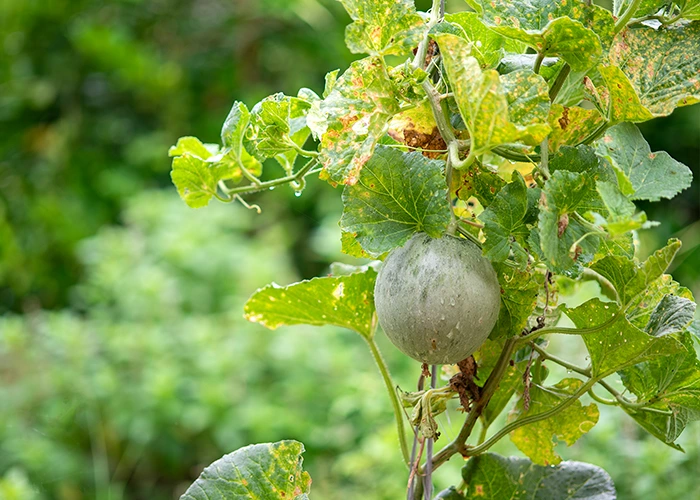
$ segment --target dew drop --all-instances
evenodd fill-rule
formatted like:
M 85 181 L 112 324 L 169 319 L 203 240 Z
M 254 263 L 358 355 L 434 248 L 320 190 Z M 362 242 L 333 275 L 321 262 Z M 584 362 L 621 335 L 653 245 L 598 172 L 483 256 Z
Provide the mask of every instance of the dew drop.
M 295 191 L 294 196 L 296 197 L 300 197 L 302 194 L 302 192 L 300 191 Z

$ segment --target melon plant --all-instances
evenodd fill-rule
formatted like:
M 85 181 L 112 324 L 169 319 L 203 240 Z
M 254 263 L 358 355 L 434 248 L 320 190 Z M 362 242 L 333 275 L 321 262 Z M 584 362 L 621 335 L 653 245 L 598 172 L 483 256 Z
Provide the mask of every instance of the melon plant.
M 611 11 L 587 0 L 468 0 L 460 12 L 447 13 L 443 2 L 435 0 L 428 12 L 419 12 L 411 0 L 341 0 L 352 20 L 345 33 L 347 45 L 359 58 L 348 67 L 328 73 L 322 94 L 303 88 L 295 95 L 274 94 L 251 107 L 236 101 L 223 125 L 220 144 L 206 144 L 194 137 L 183 137 L 171 148 L 173 181 L 185 203 L 194 208 L 204 207 L 213 199 L 257 209 L 255 193 L 285 185 L 301 195 L 310 176 L 317 176 L 343 191 L 339 236 L 345 254 L 366 260 L 364 266 L 334 265 L 329 275 L 284 286 L 273 284 L 257 290 L 245 304 L 245 317 L 269 328 L 298 324 L 339 326 L 359 333 L 376 362 L 397 422 L 397 459 L 406 463 L 407 498 L 582 498 L 615 499 L 613 479 L 598 466 L 560 459 L 557 444 L 572 445 L 599 421 L 599 405 L 615 406 L 664 445 L 679 449 L 678 437 L 689 423 L 700 418 L 700 365 L 694 345 L 696 304 L 690 291 L 666 273 L 681 244 L 675 239 L 646 258 L 639 255 L 637 235 L 654 227 L 635 202 L 668 200 L 691 185 L 692 171 L 663 152 L 653 152 L 635 125 L 700 101 L 700 2 L 615 0 Z M 307 498 L 311 481 L 301 467 L 302 444 L 288 441 L 247 447 L 221 459 L 203 473 L 182 498 Z M 401 351 L 415 359 L 419 391 L 397 390 L 375 340 L 382 329 Z M 586 360 L 582 365 L 551 353 L 549 339 L 585 344 Z M 461 477 L 435 488 L 431 473 L 451 459 L 466 460 Z M 436 449 L 441 430 L 435 417 L 445 411 L 464 422 L 456 436 Z M 505 458 L 489 451 L 507 436 L 525 457 Z M 565 292 L 585 286 L 597 290 L 594 297 L 581 303 L 561 300 Z

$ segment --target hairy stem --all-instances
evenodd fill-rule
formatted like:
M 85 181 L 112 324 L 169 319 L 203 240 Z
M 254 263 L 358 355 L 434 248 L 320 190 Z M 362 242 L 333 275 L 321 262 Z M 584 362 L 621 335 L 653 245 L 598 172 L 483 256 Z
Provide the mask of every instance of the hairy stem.
M 581 397 L 588 392 L 589 389 L 594 386 L 597 381 L 595 378 L 591 378 L 580 387 L 578 391 L 558 405 L 547 411 L 534 415 L 527 416 L 510 423 L 502 428 L 490 438 L 483 443 L 467 450 L 468 456 L 475 456 L 485 452 L 502 438 L 517 429 L 525 425 L 548 419 L 569 407 Z
M 549 353 L 533 342 L 531 342 L 530 345 L 540 356 L 544 360 L 548 360 L 563 367 L 567 369 L 585 376 L 589 377 L 591 376 L 591 372 L 589 368 L 583 368 L 576 365 L 570 363 L 556 356 Z
M 441 8 L 442 0 L 433 0 L 431 10 L 431 17 L 428 23 L 426 33 L 424 37 L 419 44 L 412 64 L 414 68 L 419 68 L 424 69 L 429 41 L 429 35 L 430 29 L 442 19 L 442 12 L 445 12 Z
M 620 32 L 628 23 L 632 19 L 640 4 L 642 0 L 633 0 L 624 13 L 619 17 L 615 23 L 614 32 L 616 34 Z
M 474 403 L 457 437 L 436 454 L 433 460 L 433 471 L 448 460 L 453 455 L 458 452 L 465 454 L 467 450 L 465 443 L 471 434 L 477 421 L 488 404 L 491 398 L 496 391 L 501 380 L 510 362 L 512 355 L 517 344 L 517 339 L 513 338 L 506 341 L 499 357 L 481 392 L 480 397 Z
M 311 170 L 317 162 L 317 158 L 312 158 L 294 174 L 264 182 L 233 188 L 222 189 L 225 193 L 230 196 L 230 199 L 224 199 L 221 201 L 233 201 L 233 195 L 238 195 L 251 193 L 260 191 L 281 185 L 299 181 L 308 175 L 318 172 Z
M 410 467 L 410 456 L 406 438 L 405 431 L 402 407 L 395 389 L 395 385 L 392 380 L 387 366 L 381 354 L 373 336 L 368 338 L 365 338 L 383 379 L 391 400 L 396 421 L 399 440 L 402 454 L 406 465 Z
M 549 92 L 550 101 L 554 102 L 559 93 L 563 86 L 569 74 L 570 74 L 571 68 L 569 64 L 565 63 L 556 78 Z

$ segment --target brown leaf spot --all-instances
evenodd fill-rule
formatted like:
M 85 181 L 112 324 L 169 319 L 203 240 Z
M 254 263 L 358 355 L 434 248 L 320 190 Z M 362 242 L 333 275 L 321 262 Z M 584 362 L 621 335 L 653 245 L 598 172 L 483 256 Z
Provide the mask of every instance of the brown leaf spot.
M 568 115 L 569 113 L 569 108 L 564 106 L 561 118 L 560 117 L 558 121 L 561 129 L 564 130 L 567 128 L 570 122 Z
M 561 215 L 558 221 L 558 227 L 557 234 L 558 232 L 558 236 L 560 239 L 567 228 L 569 223 L 569 219 L 568 214 L 564 214 L 562 215 Z

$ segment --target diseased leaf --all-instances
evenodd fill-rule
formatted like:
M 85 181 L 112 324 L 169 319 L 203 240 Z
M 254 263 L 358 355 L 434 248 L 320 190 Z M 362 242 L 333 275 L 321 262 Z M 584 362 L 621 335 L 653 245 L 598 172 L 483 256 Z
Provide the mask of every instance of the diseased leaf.
M 591 80 L 586 80 L 586 87 L 590 94 L 593 101 L 598 103 L 604 110 L 610 124 L 615 124 L 625 122 L 643 122 L 651 119 L 655 116 L 643 105 L 637 91 L 623 71 L 617 66 L 601 66 L 597 67 L 602 80 L 597 88 Z
M 671 198 L 691 185 L 692 179 L 692 173 L 688 167 L 675 160 L 663 151 L 652 153 L 648 144 L 636 126 L 629 123 L 622 123 L 609 129 L 601 140 L 597 142 L 597 154 L 611 163 L 629 182 L 633 191 L 629 199 L 657 201 L 662 198 Z
M 471 457 L 462 470 L 462 476 L 467 488 L 465 498 L 471 499 L 482 498 L 492 500 L 545 500 L 566 498 L 570 500 L 614 500 L 616 496 L 615 489 L 611 478 L 604 470 L 594 465 L 571 461 L 565 461 L 556 466 L 539 466 L 527 459 L 517 458 L 507 458 L 491 453 Z M 566 492 L 566 497 L 562 497 L 562 492 Z
M 405 55 L 418 44 L 427 28 L 422 18 L 417 14 L 414 2 L 410 0 L 340 0 L 354 22 L 347 26 L 345 34 L 346 44 L 352 53 L 365 53 L 371 55 Z
M 403 153 L 393 148 L 378 147 L 374 155 L 362 170 L 358 184 L 346 187 L 343 193 L 344 210 L 340 222 L 341 230 L 353 234 L 364 250 L 372 256 L 377 256 L 401 245 L 417 232 L 424 232 L 435 238 L 442 236 L 451 220 L 443 171 L 445 162 L 428 159 L 417 152 Z
M 530 144 L 537 143 L 536 139 L 546 136 L 550 129 L 546 122 L 548 107 L 547 86 L 543 79 L 537 75 L 520 72 L 511 73 L 503 76 L 503 83 L 497 71 L 493 70 L 482 71 L 477 59 L 472 56 L 469 42 L 462 38 L 449 34 L 439 34 L 434 36 L 440 46 L 444 64 L 453 89 L 460 114 L 471 137 L 471 155 L 480 155 L 496 146 L 520 140 Z M 536 114 L 528 118 L 528 109 Z M 511 121 L 511 112 L 515 121 Z
M 244 307 L 244 315 L 246 319 L 272 329 L 282 326 L 304 324 L 319 326 L 334 325 L 353 330 L 368 338 L 374 334 L 373 318 L 374 314 L 374 283 L 378 273 L 370 267 L 363 271 L 344 276 L 314 278 L 282 287 L 273 283 L 255 292 L 246 303 Z
M 579 329 L 585 329 L 594 328 L 594 331 L 585 331 L 580 333 L 590 355 L 592 368 L 592 375 L 596 377 L 604 377 L 629 366 L 654 358 L 674 354 L 680 351 L 682 347 L 676 339 L 669 335 L 656 337 L 650 335 L 631 324 L 623 314 L 619 314 L 619 308 L 613 303 L 605 303 L 595 298 L 573 309 L 567 309 L 566 313 Z
M 524 220 L 528 210 L 527 186 L 521 175 L 517 171 L 513 173 L 512 182 L 503 187 L 494 200 L 480 216 L 483 223 L 486 240 L 483 247 L 484 256 L 493 262 L 502 262 L 506 260 L 512 251 L 522 270 L 528 265 L 529 256 L 524 247 L 529 234 L 529 230 Z
M 584 434 L 590 431 L 598 421 L 599 413 L 597 406 L 593 403 L 585 406 L 578 400 L 552 417 L 517 428 L 510 435 L 511 441 L 526 455 L 535 463 L 539 465 L 555 465 L 561 462 L 561 458 L 555 451 L 556 443 L 554 439 L 569 446 L 573 445 Z M 562 380 L 554 386 L 543 387 L 533 384 L 529 392 L 529 410 L 525 410 L 523 398 L 519 400 L 514 410 L 509 416 L 509 421 L 515 421 L 545 412 L 557 406 L 577 392 L 583 384 L 581 380 L 573 378 L 567 378 Z
M 458 26 L 462 29 L 461 34 L 465 39 L 471 43 L 472 54 L 479 62 L 482 68 L 495 68 L 499 63 L 504 54 L 504 48 L 508 48 L 513 49 L 511 41 L 492 30 L 481 21 L 475 12 L 457 12 L 457 13 L 445 15 L 445 21 L 452 23 Z
M 288 498 L 296 500 L 308 500 L 311 482 L 309 474 L 302 470 L 302 461 L 301 454 L 305 451 L 303 444 L 296 441 L 287 440 L 274 443 L 268 443 L 247 446 L 225 456 L 206 467 L 199 477 L 180 498 L 184 500 L 224 500 L 236 498 L 255 500 L 265 500 L 275 498 Z
M 700 21 L 686 24 L 679 24 L 658 29 L 643 26 L 633 29 L 622 30 L 616 37 L 610 51 L 609 57 L 612 64 L 621 68 L 640 97 L 640 102 L 654 116 L 667 116 L 677 107 L 689 105 L 700 101 L 700 33 Z
M 527 324 L 528 318 L 536 305 L 539 285 L 534 279 L 535 275 L 525 271 L 521 271 L 497 262 L 494 266 L 501 288 L 501 304 L 498 320 L 488 338 L 493 340 L 512 337 L 520 334 Z
M 576 106 L 567 107 L 560 104 L 552 104 L 549 112 L 548 121 L 552 131 L 549 137 L 549 147 L 551 151 L 555 152 L 562 146 L 567 145 L 571 145 L 575 146 L 581 143 L 595 131 L 605 121 L 602 116 L 596 109 L 587 109 Z
M 425 100 L 415 107 L 395 115 L 390 121 L 388 131 L 389 136 L 395 140 L 412 148 L 416 148 L 426 156 L 430 158 L 437 158 L 446 152 L 447 147 L 437 127 L 430 104 Z
M 306 116 L 311 107 L 311 102 L 303 98 L 286 96 L 280 92 L 264 99 L 254 106 L 251 112 L 250 127 L 246 133 L 247 143 L 254 155 L 259 159 L 275 158 L 287 172 L 291 172 L 294 162 L 298 156 L 297 148 L 301 148 L 308 138 L 310 131 L 306 123 Z M 314 94 L 316 100 L 320 99 Z
M 324 168 L 322 177 L 336 183 L 355 184 L 358 180 L 361 169 L 372 155 L 378 142 L 387 131 L 389 121 L 399 110 L 399 105 L 394 93 L 393 87 L 379 58 L 371 57 L 354 62 L 346 72 L 336 81 L 327 97 L 323 100 L 313 104 L 306 121 L 316 137 L 320 137 L 321 141 L 319 158 Z
M 592 175 L 560 170 L 554 172 L 543 188 L 539 216 L 539 229 L 540 247 L 550 269 L 555 272 L 575 276 L 581 271 L 581 263 L 590 262 L 596 253 L 601 239 L 576 212 L 585 212 L 592 209 L 597 199 L 595 188 L 595 179 Z
M 483 14 L 484 21 L 495 31 L 505 36 L 521 41 L 542 54 L 561 57 L 576 71 L 592 67 L 602 56 L 602 45 L 607 46 L 612 37 L 614 26 L 612 15 L 604 8 L 579 1 L 555 2 L 547 0 L 533 0 L 526 2 L 514 2 L 506 0 L 469 0 L 470 4 Z
M 626 388 L 637 397 L 636 401 L 658 411 L 653 412 L 623 406 L 624 410 L 629 414 L 646 430 L 666 444 L 677 449 L 682 450 L 675 442 L 690 421 L 700 420 L 700 363 L 698 359 L 689 333 L 682 337 L 684 348 L 681 352 L 667 357 L 641 363 L 620 372 L 621 379 Z M 659 409 L 668 413 L 659 413 Z

